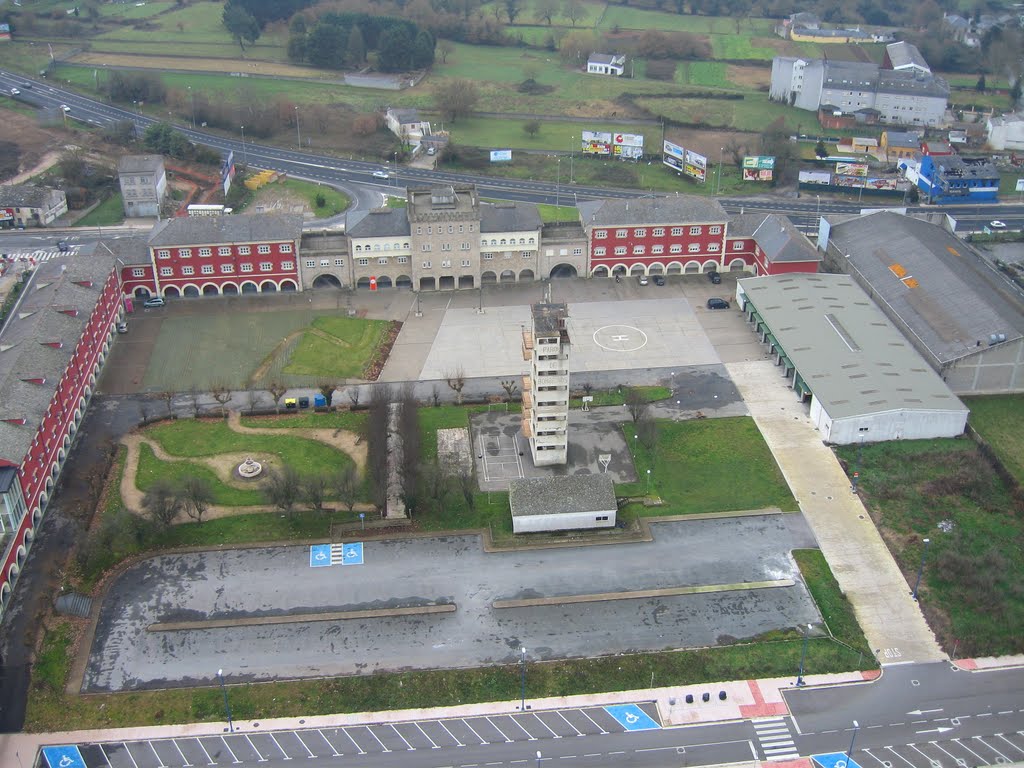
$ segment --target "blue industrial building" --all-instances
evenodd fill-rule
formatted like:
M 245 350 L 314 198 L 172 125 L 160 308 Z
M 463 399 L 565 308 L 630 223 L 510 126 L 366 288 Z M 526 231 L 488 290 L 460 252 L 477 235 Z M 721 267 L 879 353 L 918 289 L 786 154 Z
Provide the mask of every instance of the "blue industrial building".
M 924 201 L 938 204 L 961 203 L 998 202 L 999 174 L 993 165 L 984 159 L 969 159 L 955 155 L 919 155 L 901 160 L 899 166 L 908 178 L 916 184 Z

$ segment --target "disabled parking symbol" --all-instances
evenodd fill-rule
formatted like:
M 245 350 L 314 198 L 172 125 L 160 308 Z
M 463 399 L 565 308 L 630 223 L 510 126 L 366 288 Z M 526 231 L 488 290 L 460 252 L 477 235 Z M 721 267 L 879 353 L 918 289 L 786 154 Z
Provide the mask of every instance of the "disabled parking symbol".
M 848 758 L 846 753 L 842 752 L 836 753 L 828 753 L 816 755 L 812 755 L 811 759 L 815 764 L 821 768 L 862 768 L 853 758 Z
M 363 546 L 362 542 L 357 542 L 353 543 L 347 543 L 343 545 L 343 554 L 342 565 L 361 565 L 364 563 L 363 556 Z
M 604 706 L 605 711 L 610 715 L 627 731 L 638 731 L 660 729 L 660 725 L 636 704 Z
M 87 768 L 84 760 L 77 746 L 72 745 L 70 746 L 62 746 L 42 747 L 42 753 L 49 767 L 50 768 Z
M 317 544 L 310 546 L 310 567 L 328 567 L 332 565 L 331 558 L 331 544 Z

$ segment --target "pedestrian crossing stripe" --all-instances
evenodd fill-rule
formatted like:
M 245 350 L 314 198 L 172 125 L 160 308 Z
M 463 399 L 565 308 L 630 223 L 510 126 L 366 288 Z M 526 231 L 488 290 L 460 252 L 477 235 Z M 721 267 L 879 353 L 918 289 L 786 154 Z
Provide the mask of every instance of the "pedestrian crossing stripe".
M 6 253 L 5 258 L 10 261 L 15 261 L 43 263 L 63 254 L 58 250 L 49 251 L 38 250 L 30 252 L 24 252 Z M 78 248 L 78 245 L 71 245 L 70 248 L 72 252 Z
M 792 734 L 784 717 L 775 717 L 758 720 L 753 722 L 759 743 L 767 761 L 787 760 L 799 757 L 799 752 L 795 746 Z

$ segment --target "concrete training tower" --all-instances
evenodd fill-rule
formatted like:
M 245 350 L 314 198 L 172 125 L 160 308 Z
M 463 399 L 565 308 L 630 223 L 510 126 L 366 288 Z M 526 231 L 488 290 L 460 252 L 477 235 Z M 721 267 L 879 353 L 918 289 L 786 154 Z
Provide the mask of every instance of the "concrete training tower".
M 567 434 L 569 403 L 569 363 L 570 341 L 566 325 L 568 314 L 566 304 L 552 304 L 549 292 L 544 303 L 532 304 L 532 330 L 523 330 L 523 359 L 530 362 L 530 374 L 523 378 L 523 400 L 522 433 L 529 441 L 534 466 L 564 465 L 567 460 Z

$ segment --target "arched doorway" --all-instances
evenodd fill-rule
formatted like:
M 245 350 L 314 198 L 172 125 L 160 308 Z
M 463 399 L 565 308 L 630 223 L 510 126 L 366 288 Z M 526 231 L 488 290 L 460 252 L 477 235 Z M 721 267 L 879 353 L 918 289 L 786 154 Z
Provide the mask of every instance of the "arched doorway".
M 410 276 L 406 275 L 401 275 L 397 277 L 395 282 L 396 288 L 403 289 L 412 289 L 412 280 Z
M 174 286 L 169 286 L 164 289 L 163 297 L 168 298 L 178 298 L 181 294 L 178 288 Z
M 684 272 L 686 274 L 700 274 L 700 263 L 692 261 L 686 264 Z
M 140 286 L 135 288 L 133 296 L 138 298 L 145 299 L 150 297 L 150 291 L 144 287 Z
M 481 276 L 481 285 L 492 285 L 497 283 L 497 277 L 494 271 L 485 271 Z
M 628 273 L 625 266 L 620 264 L 615 266 L 612 270 L 612 275 L 624 276 Z
M 667 268 L 667 275 L 677 275 L 682 274 L 683 269 L 681 264 L 678 262 L 671 262 Z
M 533 270 L 527 269 L 521 271 L 519 275 L 519 282 L 524 282 L 533 281 L 535 277 Z
M 316 276 L 312 284 L 312 288 L 317 289 L 331 288 L 338 289 L 342 288 L 341 282 L 335 275 L 327 274 Z
M 648 266 L 648 275 L 659 275 L 664 274 L 664 268 L 662 264 L 658 263 L 653 263 Z
M 730 272 L 739 272 L 744 271 L 746 266 L 745 262 L 741 259 L 734 259 L 730 264 Z
M 422 291 L 427 290 L 431 291 L 435 290 L 435 279 L 432 277 L 422 277 L 420 280 L 420 290 Z
M 515 273 L 511 270 L 505 270 L 500 274 L 499 281 L 502 284 L 510 284 L 515 283 L 516 279 Z
M 461 275 L 458 279 L 458 289 L 470 289 L 474 288 L 474 277 L 471 275 Z
M 199 289 L 193 285 L 189 285 L 184 288 L 183 295 L 186 297 L 191 298 L 198 297 L 200 294 Z
M 356 285 L 357 289 L 369 289 L 370 285 L 370 277 L 362 277 L 357 280 Z
M 568 264 L 557 264 L 550 270 L 550 278 L 574 278 L 579 275 L 575 266 Z
M 271 281 L 266 281 L 260 285 L 260 293 L 277 293 L 277 287 L 275 283 Z
M 388 276 L 381 276 L 377 278 L 377 285 L 378 289 L 392 288 L 392 279 Z
M 297 286 L 295 282 L 286 279 L 281 282 L 279 290 L 282 292 L 297 292 Z
M 204 296 L 214 296 L 220 294 L 217 286 L 210 284 L 206 284 L 203 288 L 202 292 Z
M 455 276 L 440 276 L 438 284 L 438 290 L 453 290 L 455 287 Z
M 594 268 L 592 273 L 592 277 L 609 278 L 610 274 L 607 266 L 602 265 Z
M 257 285 L 253 282 L 246 282 L 242 284 L 241 289 L 242 294 L 254 294 L 258 293 L 258 289 Z
M 222 287 L 222 293 L 225 295 L 237 295 L 239 292 L 238 286 L 232 283 L 225 283 Z

